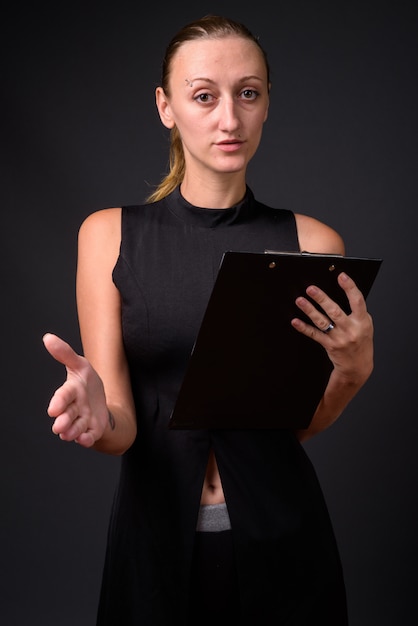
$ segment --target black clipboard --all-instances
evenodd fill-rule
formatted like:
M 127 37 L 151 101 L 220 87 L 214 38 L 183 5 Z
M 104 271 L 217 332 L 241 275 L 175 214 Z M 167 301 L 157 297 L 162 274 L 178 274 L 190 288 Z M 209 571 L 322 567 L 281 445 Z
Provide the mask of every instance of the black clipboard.
M 304 253 L 285 253 L 270 251 L 257 253 L 226 251 L 223 256 L 217 276 L 169 423 L 170 429 L 223 428 L 231 429 L 256 428 L 281 428 L 302 429 L 308 427 L 325 389 L 333 366 L 322 346 L 294 330 L 289 320 L 303 315 L 294 303 L 310 284 L 318 285 L 348 313 L 350 309 L 347 297 L 336 281 L 338 274 L 343 271 L 352 277 L 367 299 L 383 259 Z

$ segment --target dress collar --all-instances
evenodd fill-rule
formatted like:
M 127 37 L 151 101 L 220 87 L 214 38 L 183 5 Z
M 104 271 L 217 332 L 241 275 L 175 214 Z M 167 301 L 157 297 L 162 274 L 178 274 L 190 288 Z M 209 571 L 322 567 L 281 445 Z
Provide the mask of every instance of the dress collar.
M 222 209 L 197 207 L 188 202 L 180 193 L 180 187 L 177 187 L 170 195 L 165 198 L 169 210 L 178 218 L 191 225 L 203 228 L 212 228 L 226 226 L 245 221 L 252 215 L 255 209 L 254 195 L 247 185 L 245 197 L 237 204 L 229 208 Z

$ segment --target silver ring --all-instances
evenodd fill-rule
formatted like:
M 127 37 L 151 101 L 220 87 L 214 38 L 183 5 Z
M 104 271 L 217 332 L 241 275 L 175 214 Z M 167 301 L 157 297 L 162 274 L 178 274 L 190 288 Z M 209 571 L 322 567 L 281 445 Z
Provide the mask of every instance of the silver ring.
M 335 328 L 335 326 L 331 321 L 326 329 L 325 327 L 325 329 L 321 332 L 324 332 L 326 334 L 328 333 Z

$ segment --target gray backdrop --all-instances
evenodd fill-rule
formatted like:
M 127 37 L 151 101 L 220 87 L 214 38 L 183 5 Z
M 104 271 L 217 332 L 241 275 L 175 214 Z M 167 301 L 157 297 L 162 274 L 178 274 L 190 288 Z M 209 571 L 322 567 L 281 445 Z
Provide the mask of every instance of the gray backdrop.
M 6 626 L 93 626 L 110 508 L 120 460 L 60 442 L 51 434 L 46 409 L 51 393 L 62 382 L 65 371 L 46 354 L 41 341 L 43 332 L 54 331 L 80 349 L 74 294 L 77 226 L 88 213 L 101 207 L 140 202 L 167 168 L 167 135 L 157 118 L 153 92 L 159 78 L 161 56 L 171 35 L 185 22 L 210 12 L 220 12 L 248 23 L 268 52 L 272 70 L 271 110 L 259 152 L 250 168 L 249 183 L 260 201 L 316 216 L 343 233 L 349 255 L 384 257 L 383 265 L 368 302 L 375 321 L 376 367 L 372 377 L 334 427 L 305 445 L 321 480 L 332 516 L 346 574 L 351 626 L 409 626 L 417 623 L 416 596 L 417 519 L 416 506 L 417 375 L 416 290 L 417 168 L 417 13 L 414 2 L 258 1 L 245 9 L 242 2 L 190 2 L 147 5 L 121 1 L 113 3 L 16 4 L 3 14 L 2 131 L 2 332 L 0 576 L 0 623 Z

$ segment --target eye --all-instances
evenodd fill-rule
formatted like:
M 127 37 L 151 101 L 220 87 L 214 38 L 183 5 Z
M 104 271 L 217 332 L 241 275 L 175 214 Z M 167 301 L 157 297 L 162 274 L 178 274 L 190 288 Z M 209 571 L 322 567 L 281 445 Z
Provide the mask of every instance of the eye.
M 245 89 L 240 93 L 240 97 L 245 100 L 254 100 L 259 96 L 259 92 L 255 90 L 251 89 Z
M 211 102 L 214 98 L 213 96 L 208 93 L 204 92 L 206 93 L 201 93 L 195 96 L 194 99 L 194 100 L 198 102 L 205 103 Z

